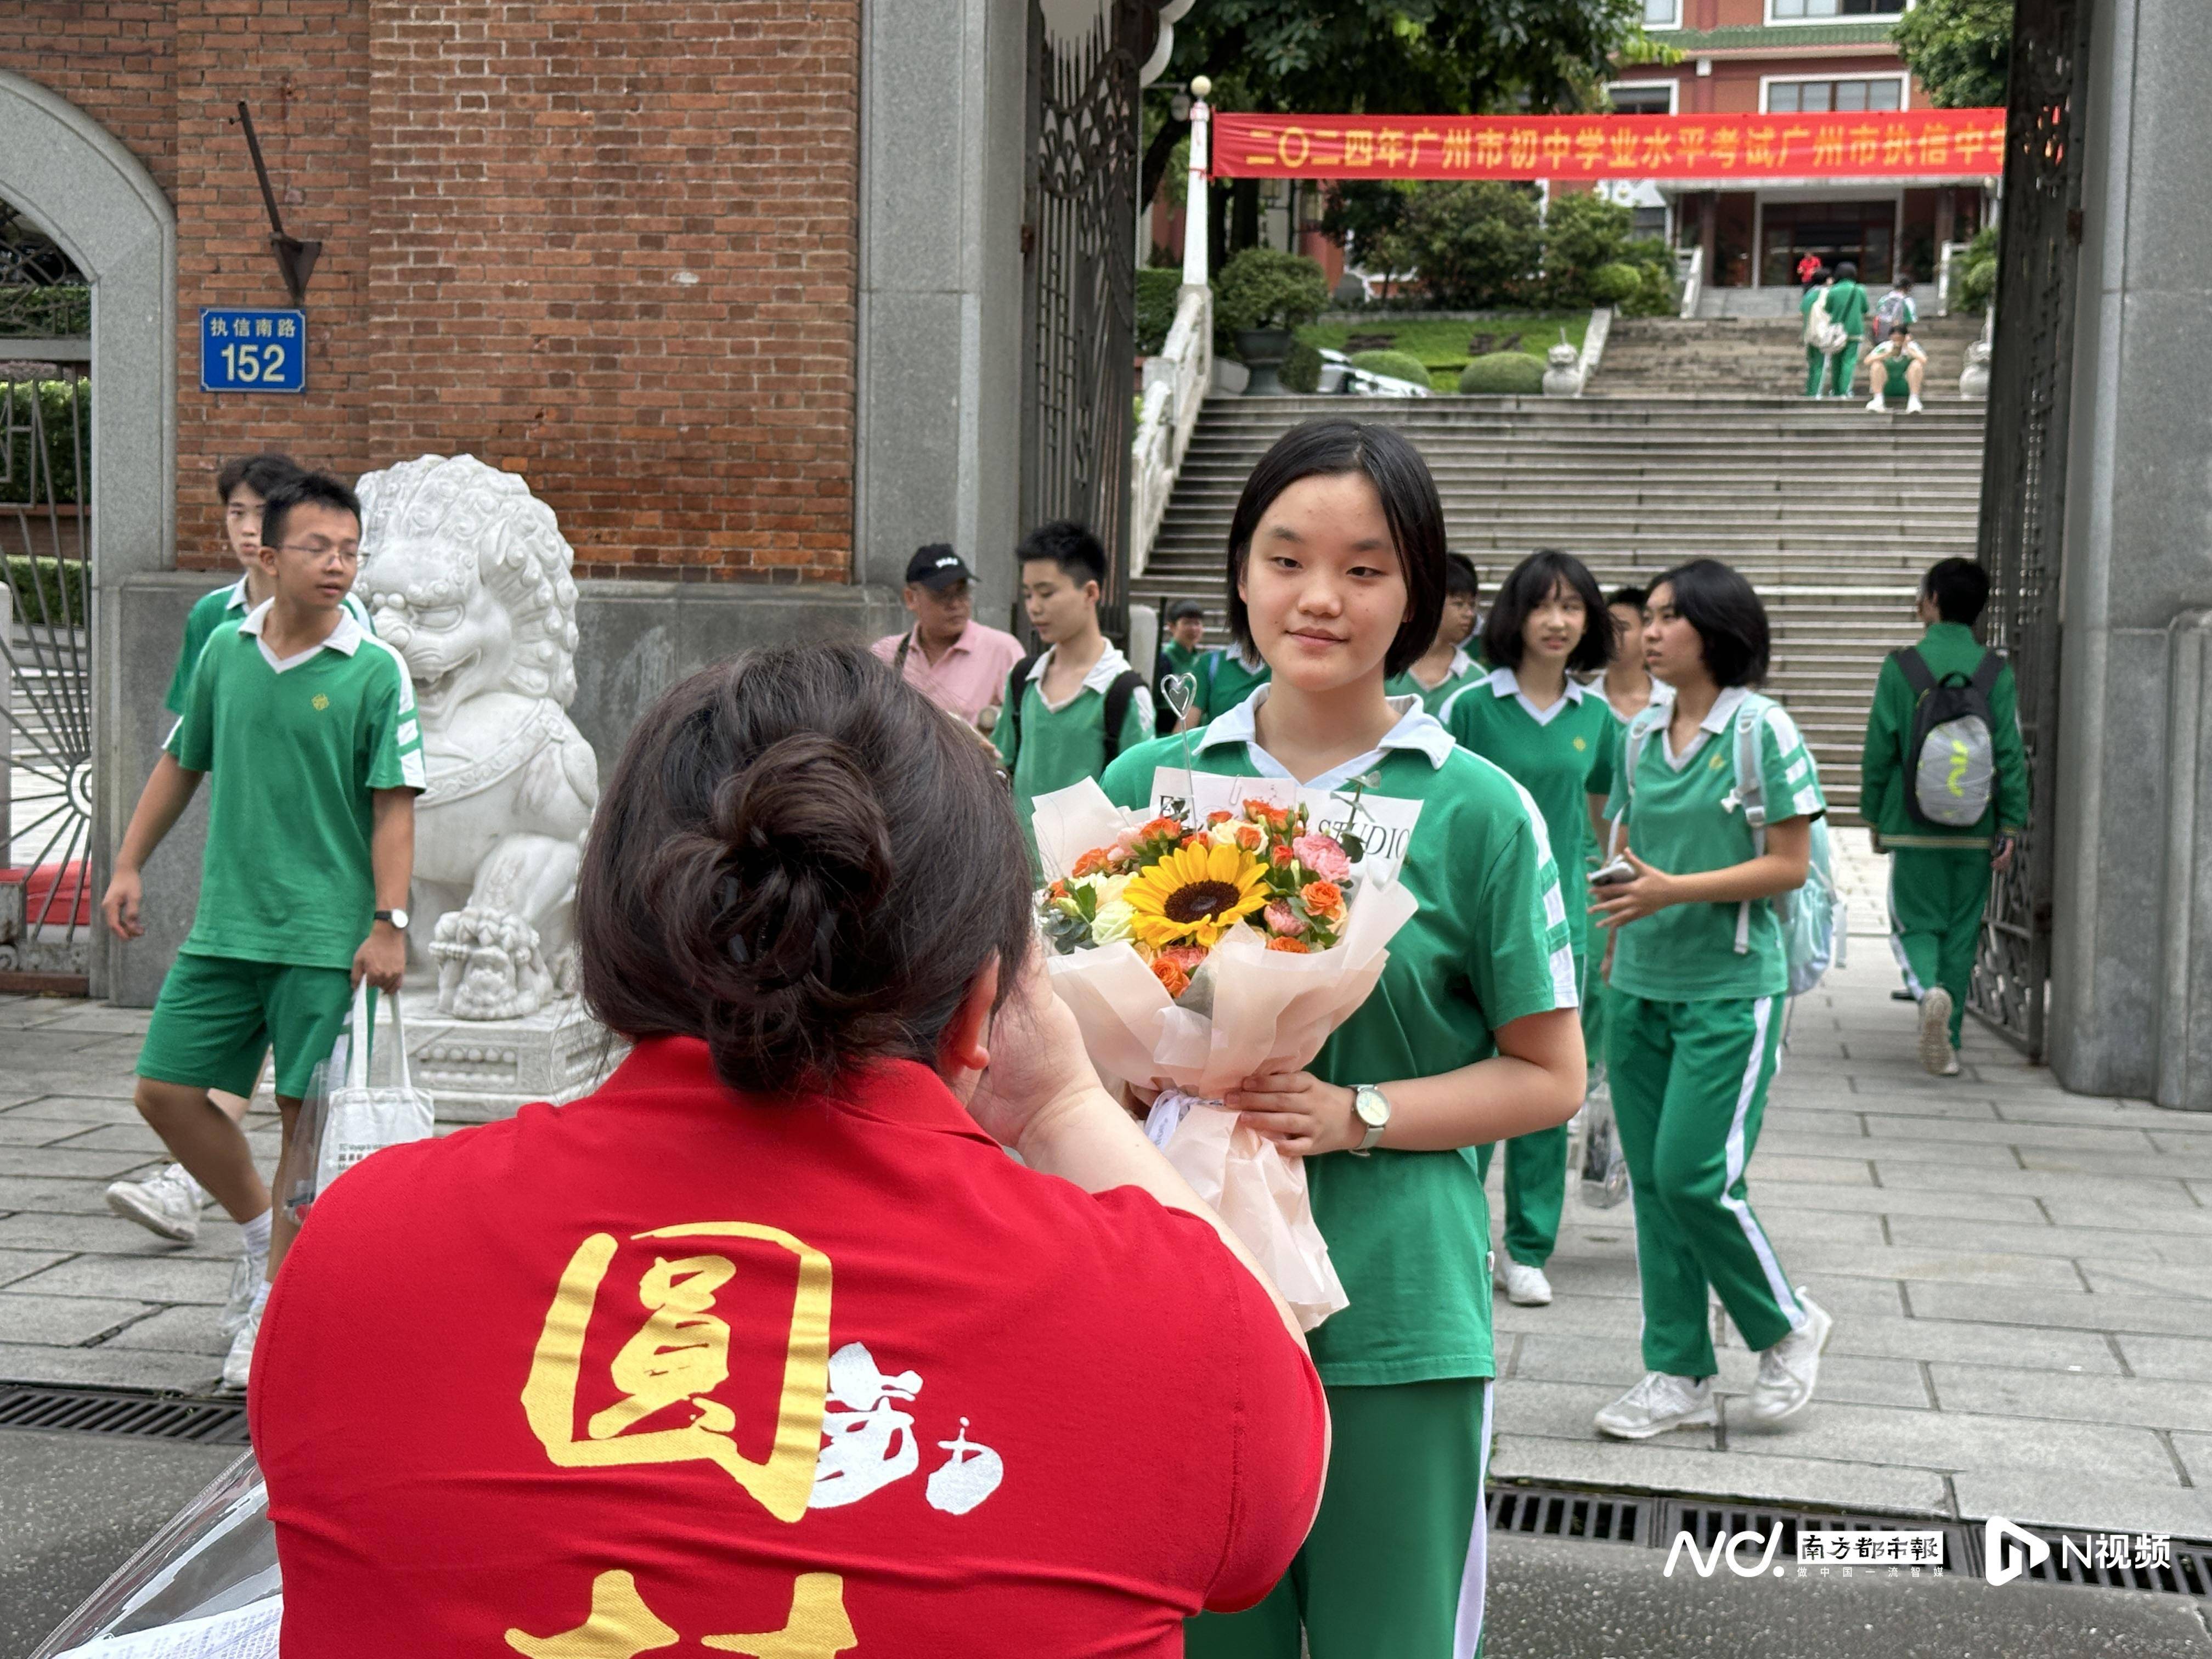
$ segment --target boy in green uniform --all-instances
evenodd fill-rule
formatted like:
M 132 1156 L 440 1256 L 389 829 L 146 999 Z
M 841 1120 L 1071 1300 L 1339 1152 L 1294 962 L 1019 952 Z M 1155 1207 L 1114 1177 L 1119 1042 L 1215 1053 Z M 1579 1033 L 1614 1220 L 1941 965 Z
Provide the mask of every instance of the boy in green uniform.
M 1105 639 L 1097 623 L 1097 608 L 1106 573 L 1105 549 L 1087 526 L 1060 520 L 1033 531 L 1018 548 L 1025 611 L 1030 625 L 1048 648 L 1017 664 L 1008 679 L 1002 714 L 992 736 L 1012 782 L 1017 814 L 1035 858 L 1035 840 L 1030 821 L 1034 799 L 1101 775 L 1115 756 L 1152 738 L 1155 729 L 1152 693 L 1120 650 Z
M 398 653 L 361 629 L 343 605 L 358 568 L 359 508 L 352 492 L 335 479 L 311 472 L 277 484 L 267 501 L 258 562 L 276 592 L 240 623 L 221 624 L 204 648 L 184 713 L 140 799 L 118 855 L 102 912 L 118 939 L 138 936 L 143 866 L 209 772 L 216 775 L 195 925 L 164 981 L 139 1059 L 136 1104 L 171 1152 L 242 1226 L 251 1298 L 223 1366 L 226 1384 L 245 1386 L 270 1275 L 282 1259 L 289 1229 L 273 1229 L 270 1200 L 244 1133 L 210 1099 L 210 1090 L 250 1093 L 265 1050 L 275 1048 L 275 1084 L 286 1151 L 315 1065 L 330 1054 L 360 981 L 396 993 L 404 968 L 405 907 L 413 858 L 413 798 L 425 781 L 411 684 Z
M 1978 823 L 1956 828 L 1919 821 L 1906 806 L 1918 757 L 1907 755 L 1918 699 L 1899 652 L 1883 661 L 1862 756 L 1862 811 L 1875 829 L 1875 849 L 1891 855 L 1892 945 L 1918 1008 L 1923 1064 L 1935 1075 L 1955 1075 L 1963 1015 L 1992 873 L 2008 869 L 2028 813 L 2028 777 L 2010 665 L 1999 665 L 1987 692 L 1992 771 L 1990 806 Z M 1923 579 L 1915 610 L 1926 631 L 1914 651 L 1934 684 L 1971 683 L 1989 654 L 1971 632 L 1986 603 L 1990 583 L 1986 573 L 1973 561 L 1954 558 L 1936 562 Z
M 1837 352 L 1827 356 L 1808 345 L 1807 397 L 1848 397 L 1852 392 L 1859 349 L 1864 336 L 1869 299 L 1866 290 L 1857 281 L 1857 267 L 1847 260 L 1838 266 L 1833 282 L 1808 289 L 1801 302 L 1801 314 L 1809 314 L 1816 300 L 1824 296 L 1829 320 L 1843 331 L 1844 343 Z
M 1247 654 L 1243 648 L 1217 648 L 1206 653 L 1197 665 L 1198 688 L 1189 726 L 1195 727 L 1220 716 L 1245 701 L 1257 688 L 1270 682 L 1271 671 L 1262 659 Z
M 1165 611 L 1168 632 L 1157 657 L 1152 683 L 1155 695 L 1162 707 L 1167 707 L 1166 684 L 1171 677 L 1189 674 L 1195 685 L 1198 667 L 1204 655 L 1205 610 L 1197 601 L 1187 599 L 1174 601 Z
M 1489 665 L 1481 655 L 1471 655 L 1464 647 L 1474 633 L 1479 618 L 1480 576 L 1474 562 L 1464 554 L 1449 553 L 1446 557 L 1446 592 L 1443 617 L 1430 648 L 1407 672 L 1385 684 L 1389 696 L 1419 696 L 1425 711 L 1441 718 L 1443 708 L 1460 690 L 1487 672 Z
M 1334 1437 L 1328 1483 L 1310 1538 L 1287 1577 L 1251 1612 L 1191 1620 L 1184 1647 L 1193 1659 L 1471 1659 L 1480 1641 L 1486 1565 L 1482 1487 L 1494 1366 L 1486 1268 L 1489 1220 L 1474 1146 L 1565 1120 L 1583 1083 L 1572 962 L 1557 875 L 1534 802 L 1496 767 L 1462 750 L 1416 701 L 1382 691 L 1434 636 L 1443 585 L 1443 514 L 1425 465 L 1395 429 L 1326 420 L 1287 433 L 1253 471 L 1231 523 L 1231 633 L 1273 671 L 1268 684 L 1190 737 L 1162 738 L 1124 755 L 1106 770 L 1106 793 L 1126 808 L 1187 793 L 1185 756 L 1197 774 L 1290 781 L 1323 825 L 1340 825 L 1359 801 L 1363 878 L 1382 879 L 1392 866 L 1420 908 L 1393 939 L 1382 978 L 1304 1070 L 1247 1078 L 1225 1097 L 1246 1125 L 1303 1162 L 1314 1213 L 1351 1303 L 1309 1336 L 1330 1406 Z
M 1603 669 L 1612 654 L 1613 625 L 1595 577 L 1572 556 L 1546 550 L 1522 561 L 1500 586 L 1484 630 L 1485 655 L 1499 666 L 1449 700 L 1441 718 L 1458 744 L 1496 765 L 1528 792 L 1540 811 L 1562 887 L 1577 898 L 1565 908 L 1577 985 L 1589 994 L 1588 917 L 1579 893 L 1599 847 L 1595 824 L 1610 791 L 1617 723 L 1603 699 L 1572 678 Z M 1506 1142 L 1504 1180 L 1506 1254 L 1496 1282 L 1516 1306 L 1547 1306 L 1553 1293 L 1543 1269 L 1554 1249 L 1565 1201 L 1569 1131 L 1562 1123 Z M 1478 1148 L 1479 1165 L 1486 1180 L 1492 1147 Z
M 226 538 L 243 573 L 238 581 L 203 596 L 188 612 L 182 645 L 163 703 L 171 714 L 180 717 L 187 706 L 192 672 L 209 637 L 222 622 L 240 620 L 274 591 L 258 563 L 263 511 L 269 492 L 302 471 L 296 463 L 283 454 L 264 453 L 231 460 L 219 472 L 216 488 L 223 507 Z M 109 1209 L 172 1242 L 189 1243 L 198 1237 L 200 1212 L 210 1196 L 180 1164 L 172 1162 L 148 1178 L 118 1180 L 105 1190 Z M 246 1097 L 216 1090 L 214 1101 L 234 1122 L 241 1121 L 249 1104 Z M 349 593 L 344 602 L 360 626 L 371 628 L 366 608 Z M 226 1310 L 226 1318 L 243 1317 L 243 1305 Z

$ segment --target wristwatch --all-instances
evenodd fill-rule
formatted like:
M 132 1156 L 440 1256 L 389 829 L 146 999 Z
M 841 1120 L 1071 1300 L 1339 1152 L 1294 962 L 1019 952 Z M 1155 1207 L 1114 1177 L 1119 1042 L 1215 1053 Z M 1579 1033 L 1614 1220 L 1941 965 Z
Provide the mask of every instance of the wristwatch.
M 1392 1114 L 1391 1105 L 1380 1089 L 1371 1085 L 1357 1085 L 1354 1089 L 1353 1109 L 1356 1119 L 1364 1126 L 1364 1134 L 1358 1145 L 1348 1150 L 1355 1156 L 1366 1157 L 1380 1141 L 1389 1125 Z
M 405 933 L 409 925 L 409 913 L 404 908 L 374 910 L 373 921 L 389 922 L 397 931 Z

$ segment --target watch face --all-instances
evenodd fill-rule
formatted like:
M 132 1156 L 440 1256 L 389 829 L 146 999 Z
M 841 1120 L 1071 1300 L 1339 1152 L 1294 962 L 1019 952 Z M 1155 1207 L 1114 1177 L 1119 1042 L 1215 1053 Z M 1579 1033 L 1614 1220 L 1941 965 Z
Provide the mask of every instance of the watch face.
M 394 909 L 388 913 L 388 918 L 395 929 L 404 932 L 409 926 L 409 914 L 404 909 Z
M 1361 1091 L 1355 1095 L 1355 1112 L 1363 1122 L 1371 1127 L 1378 1127 L 1387 1123 L 1389 1115 L 1388 1104 L 1378 1091 Z

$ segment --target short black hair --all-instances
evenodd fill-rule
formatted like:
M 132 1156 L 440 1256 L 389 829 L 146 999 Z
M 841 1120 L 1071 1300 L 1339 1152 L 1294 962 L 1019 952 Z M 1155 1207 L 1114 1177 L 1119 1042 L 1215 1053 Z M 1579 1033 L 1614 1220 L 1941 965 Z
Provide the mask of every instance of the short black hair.
M 1174 601 L 1167 609 L 1166 620 L 1171 623 L 1187 618 L 1204 619 L 1206 613 L 1203 605 L 1194 599 L 1183 599 Z
M 1847 260 L 1840 263 L 1836 268 L 1835 275 L 1838 281 L 1855 281 L 1858 275 L 1858 270 L 1855 263 Z
M 1246 605 L 1238 591 L 1253 537 L 1267 510 L 1288 486 L 1310 477 L 1363 473 L 1375 488 L 1395 547 L 1408 597 L 1407 612 L 1384 659 L 1385 678 L 1401 674 L 1427 651 L 1438 630 L 1446 586 L 1446 538 L 1442 505 L 1431 474 L 1417 448 L 1393 427 L 1335 417 L 1302 422 L 1279 439 L 1249 474 L 1232 517 L 1227 544 L 1227 609 L 1231 631 L 1247 659 L 1257 656 Z
M 1923 577 L 1920 591 L 1923 596 L 1935 603 L 1942 621 L 1971 627 L 1978 620 L 1987 604 L 1991 582 L 1985 570 L 1978 562 L 1960 556 L 1938 561 Z
M 270 452 L 234 459 L 225 464 L 217 475 L 216 485 L 218 500 L 227 505 L 230 497 L 242 483 L 265 500 L 277 485 L 304 471 L 292 458 L 278 453 Z
M 1665 585 L 1673 590 L 1674 608 L 1700 635 L 1704 664 L 1716 684 L 1722 688 L 1759 685 L 1766 678 L 1771 657 L 1771 628 L 1765 608 L 1747 578 L 1718 560 L 1701 558 L 1674 567 L 1653 580 L 1652 592 Z
M 1909 320 L 1900 319 L 1891 325 L 1891 335 L 1895 336 L 1910 336 L 1912 331 L 1912 325 Z
M 260 534 L 264 546 L 280 547 L 290 513 L 301 505 L 317 505 L 349 513 L 359 522 L 362 512 L 356 493 L 337 477 L 322 472 L 302 471 L 276 483 L 266 495 Z
M 1447 596 L 1462 592 L 1479 598 L 1480 586 L 1479 568 L 1468 556 L 1457 552 L 1447 552 L 1444 575 L 1444 591 Z
M 1570 653 L 1565 665 L 1570 672 L 1591 672 L 1606 667 L 1613 655 L 1613 632 L 1608 619 L 1600 627 L 1606 605 L 1595 579 L 1580 560 L 1559 550 L 1539 550 L 1518 563 L 1498 587 L 1482 632 L 1485 657 L 1496 666 L 1518 668 L 1524 654 L 1524 629 L 1528 616 L 1547 599 L 1555 586 L 1564 586 L 1581 599 L 1585 609 L 1584 633 Z
M 1077 584 L 1096 580 L 1103 588 L 1107 574 L 1107 553 L 1099 538 L 1086 526 L 1076 520 L 1057 520 L 1038 526 L 1024 538 L 1017 548 L 1018 565 L 1036 561 L 1051 561 Z
M 1913 280 L 1909 275 L 1899 274 L 1894 285 L 1901 291 L 1910 290 L 1913 286 Z
M 1614 605 L 1628 605 L 1640 611 L 1648 608 L 1649 589 L 1634 585 L 1625 585 L 1615 589 L 1607 596 L 1606 603 L 1608 608 Z

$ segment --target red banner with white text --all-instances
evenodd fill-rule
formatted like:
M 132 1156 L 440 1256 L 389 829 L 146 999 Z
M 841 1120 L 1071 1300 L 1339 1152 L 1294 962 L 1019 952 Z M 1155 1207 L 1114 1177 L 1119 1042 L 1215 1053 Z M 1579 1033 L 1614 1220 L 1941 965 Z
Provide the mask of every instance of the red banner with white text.
M 2005 112 L 2000 108 L 1771 115 L 1445 117 L 1217 113 L 1212 118 L 1212 175 L 1218 178 L 1276 177 L 1310 179 L 1552 179 L 1620 178 L 1710 181 L 1972 176 L 2002 173 Z

